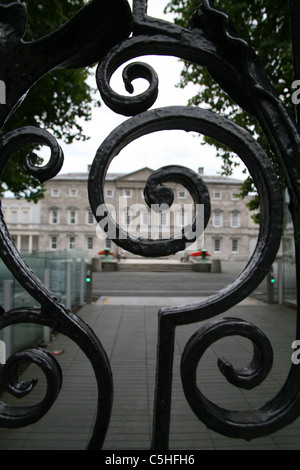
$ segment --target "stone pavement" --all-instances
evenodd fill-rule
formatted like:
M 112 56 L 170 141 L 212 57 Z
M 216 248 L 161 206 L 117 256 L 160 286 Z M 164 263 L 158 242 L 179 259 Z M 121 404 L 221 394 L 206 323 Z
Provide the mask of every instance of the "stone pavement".
M 103 297 L 93 304 L 84 306 L 78 313 L 94 330 L 100 339 L 109 357 L 113 371 L 115 392 L 113 410 L 104 450 L 146 450 L 150 448 L 152 428 L 152 414 L 155 378 L 157 334 L 157 315 L 159 306 L 188 302 L 192 299 L 175 298 L 118 298 Z M 248 299 L 219 317 L 235 316 L 249 321 L 263 330 L 270 340 L 274 350 L 274 364 L 271 372 L 263 384 L 251 391 L 240 390 L 227 383 L 217 368 L 217 357 L 221 355 L 232 362 L 235 367 L 243 367 L 250 361 L 252 347 L 249 342 L 240 337 L 226 338 L 214 344 L 204 357 L 199 368 L 199 386 L 206 396 L 219 405 L 231 408 L 247 409 L 261 405 L 274 396 L 279 390 L 287 376 L 290 367 L 296 320 L 295 310 L 277 305 L 268 305 L 252 299 Z M 63 335 L 58 335 L 48 346 L 49 351 L 64 350 L 62 354 L 56 356 L 62 368 L 64 377 L 62 390 L 55 404 L 46 416 L 37 423 L 18 430 L 0 429 L 0 450 L 80 450 L 86 447 L 91 431 L 96 409 L 97 387 L 91 366 L 77 346 Z M 172 401 L 172 417 L 170 435 L 170 450 L 221 450 L 225 449 L 240 450 L 285 450 L 300 449 L 300 420 L 269 436 L 247 442 L 224 437 L 206 428 L 194 415 L 184 397 L 179 372 L 181 354 L 186 343 L 200 325 L 196 324 L 177 328 Z M 41 392 L 38 387 L 29 397 L 35 403 Z M 27 371 L 30 379 L 35 374 L 31 367 Z

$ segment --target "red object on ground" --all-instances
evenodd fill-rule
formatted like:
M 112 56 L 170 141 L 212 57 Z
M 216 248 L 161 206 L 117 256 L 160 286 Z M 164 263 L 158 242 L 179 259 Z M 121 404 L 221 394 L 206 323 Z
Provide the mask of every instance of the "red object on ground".
M 189 255 L 190 256 L 200 256 L 204 254 L 206 256 L 211 256 L 208 252 L 198 251 L 200 252 L 196 252 Z
M 65 350 L 55 350 L 57 351 L 53 351 L 51 354 L 55 356 L 59 355 L 65 352 L 63 351 Z

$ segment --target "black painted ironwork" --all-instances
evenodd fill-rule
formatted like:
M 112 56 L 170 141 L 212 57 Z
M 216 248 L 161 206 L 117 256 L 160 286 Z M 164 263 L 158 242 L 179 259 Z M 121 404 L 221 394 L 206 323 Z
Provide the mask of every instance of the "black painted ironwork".
M 267 275 L 276 256 L 282 235 L 282 192 L 272 162 L 248 132 L 222 117 L 200 108 L 174 107 L 150 110 L 158 95 L 158 76 L 151 66 L 139 62 L 128 65 L 124 70 L 123 77 L 126 90 L 133 93 L 132 80 L 143 77 L 149 84 L 148 89 L 137 96 L 122 96 L 114 92 L 110 85 L 111 76 L 125 61 L 149 54 L 174 56 L 205 66 L 219 84 L 239 105 L 257 118 L 281 169 L 290 198 L 290 210 L 294 225 L 297 275 L 300 267 L 300 137 L 296 124 L 275 92 L 264 72 L 255 53 L 245 41 L 237 37 L 228 16 L 214 8 L 212 0 L 203 0 L 186 29 L 163 20 L 147 16 L 147 0 L 134 0 L 132 12 L 126 0 L 93 0 L 82 9 L 67 24 L 48 36 L 29 43 L 23 40 L 26 23 L 26 9 L 21 2 L 0 1 L 0 77 L 7 85 L 6 104 L 0 106 L 1 127 L 20 104 L 25 94 L 42 76 L 55 68 L 83 67 L 99 61 L 96 77 L 102 99 L 112 110 L 131 117 L 107 137 L 98 150 L 91 168 L 88 185 L 90 204 L 97 220 L 116 244 L 136 254 L 153 257 L 175 253 L 184 248 L 193 230 L 195 222 L 183 230 L 183 235 L 166 240 L 147 240 L 126 236 L 110 217 L 104 198 L 103 189 L 106 173 L 111 162 L 121 149 L 140 136 L 166 129 L 181 129 L 212 137 L 225 144 L 242 159 L 251 174 L 259 194 L 262 218 L 257 246 L 246 267 L 232 284 L 199 303 L 182 307 L 163 308 L 159 313 L 159 330 L 152 449 L 168 449 L 175 328 L 200 321 L 205 324 L 188 342 L 182 355 L 181 376 L 187 400 L 195 414 L 210 428 L 227 436 L 249 439 L 271 433 L 296 419 L 300 412 L 300 368 L 292 363 L 287 379 L 280 392 L 260 408 L 244 411 L 225 410 L 208 400 L 196 385 L 196 368 L 207 348 L 221 337 L 236 335 L 247 337 L 255 345 L 252 362 L 242 370 L 234 370 L 231 364 L 221 359 L 217 362 L 221 372 L 234 386 L 250 389 L 260 384 L 268 374 L 272 365 L 272 346 L 260 330 L 247 322 L 232 318 L 216 321 L 210 319 L 228 310 L 249 295 Z M 0 328 L 19 323 L 33 323 L 49 326 L 74 340 L 90 360 L 98 383 L 98 413 L 89 449 L 101 449 L 110 419 L 113 396 L 113 381 L 109 361 L 99 340 L 86 324 L 57 300 L 27 266 L 14 246 L 1 211 L 0 224 L 0 252 L 3 260 L 18 281 L 40 303 L 40 308 L 24 308 L 0 313 Z M 39 365 L 46 374 L 48 386 L 44 400 L 35 406 L 16 409 L 0 402 L 0 427 L 21 427 L 36 421 L 47 412 L 59 393 L 62 381 L 60 368 L 56 360 L 45 351 L 34 348 L 14 354 L 4 367 L 2 379 L 10 393 L 20 396 L 30 393 L 34 382 L 24 383 L 17 377 L 17 365 L 24 358 Z M 53 137 L 44 130 L 24 126 L 1 138 L 0 172 L 17 149 L 27 143 L 43 143 L 51 148 L 50 162 L 42 168 L 37 167 L 30 156 L 25 161 L 26 169 L 42 182 L 57 175 L 63 163 L 62 151 Z M 172 194 L 167 187 L 167 182 L 180 182 L 190 191 L 195 204 L 204 204 L 206 226 L 210 215 L 210 203 L 207 189 L 201 177 L 187 168 L 172 166 L 157 171 L 149 178 L 145 190 L 145 199 L 148 204 L 172 204 Z M 300 338 L 299 311 L 294 339 Z M 99 215 L 96 208 L 105 206 L 103 213 Z M 290 1 L 291 8 L 297 8 L 297 2 Z M 294 44 L 298 44 L 298 35 L 294 33 Z M 109 231 L 113 226 L 114 236 Z

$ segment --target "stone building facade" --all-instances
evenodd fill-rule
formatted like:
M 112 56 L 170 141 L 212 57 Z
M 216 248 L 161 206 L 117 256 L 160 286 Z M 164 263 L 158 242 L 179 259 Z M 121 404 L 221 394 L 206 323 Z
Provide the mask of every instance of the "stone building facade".
M 45 197 L 38 204 L 28 203 L 11 198 L 4 198 L 2 206 L 6 221 L 18 249 L 23 252 L 76 252 L 85 253 L 86 257 L 93 258 L 107 246 L 113 253 L 128 257 L 134 257 L 129 253 L 125 253 L 103 236 L 103 232 L 97 225 L 89 205 L 87 190 L 88 172 L 62 174 L 45 183 Z M 178 184 L 171 184 L 174 194 L 174 202 L 170 209 L 159 214 L 150 211 L 145 202 L 143 190 L 148 177 L 153 171 L 149 168 L 144 168 L 129 174 L 107 174 L 105 186 L 105 200 L 108 207 L 115 215 L 115 219 L 121 227 L 138 237 L 166 238 L 180 232 L 192 219 L 192 200 L 187 190 Z M 222 260 L 248 260 L 255 246 L 259 228 L 252 220 L 250 210 L 245 206 L 249 199 L 242 199 L 238 197 L 242 181 L 226 177 L 205 175 L 202 169 L 198 169 L 208 188 L 211 200 L 211 217 L 204 233 L 204 237 L 186 249 L 187 254 L 204 247 L 213 257 Z M 182 252 L 174 256 L 179 259 L 183 256 Z

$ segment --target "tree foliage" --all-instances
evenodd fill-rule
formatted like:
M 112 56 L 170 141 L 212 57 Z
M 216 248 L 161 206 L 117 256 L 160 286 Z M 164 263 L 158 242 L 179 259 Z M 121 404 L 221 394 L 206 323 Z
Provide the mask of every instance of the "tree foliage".
M 238 37 L 245 39 L 257 53 L 269 78 L 278 94 L 293 114 L 294 110 L 291 99 L 293 76 L 292 48 L 291 44 L 289 7 L 287 0 L 254 0 L 250 1 L 222 0 L 215 0 L 214 4 L 215 8 L 228 14 L 236 29 Z M 214 112 L 220 113 L 249 131 L 259 142 L 274 161 L 270 148 L 255 118 L 236 105 L 230 98 L 218 85 L 204 68 L 188 62 L 184 62 L 180 83 L 180 87 L 185 87 L 189 82 L 199 86 L 199 92 L 189 100 L 189 105 L 200 105 L 204 103 Z M 180 25 L 186 27 L 192 14 L 199 6 L 200 0 L 171 0 L 166 7 L 166 11 L 175 13 L 175 22 Z M 239 163 L 227 148 L 209 138 L 205 138 L 205 142 L 216 147 L 217 155 L 222 158 L 222 174 L 230 175 Z M 253 182 L 249 176 L 243 186 L 241 194 L 243 197 L 253 190 Z M 251 210 L 259 205 L 256 198 L 256 204 L 251 202 Z
M 84 134 L 81 122 L 91 120 L 92 105 L 99 105 L 98 101 L 93 100 L 93 90 L 86 81 L 90 72 L 86 69 L 77 69 L 75 70 L 55 70 L 43 77 L 28 93 L 26 98 L 18 109 L 7 122 L 2 130 L 2 134 L 22 126 L 31 125 L 44 128 L 50 132 L 57 138 L 68 144 L 76 140 L 85 140 L 89 138 Z M 24 40 L 28 41 L 37 39 L 55 30 L 68 20 L 85 4 L 85 0 L 26 0 L 26 5 L 28 13 L 28 24 Z M 38 201 L 43 195 L 43 186 L 24 169 L 24 155 L 33 149 L 23 149 L 10 158 L 3 174 L 1 189 L 2 194 L 8 189 L 18 198 L 24 197 L 29 200 Z

